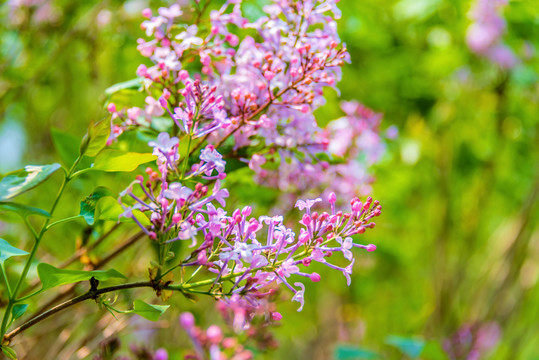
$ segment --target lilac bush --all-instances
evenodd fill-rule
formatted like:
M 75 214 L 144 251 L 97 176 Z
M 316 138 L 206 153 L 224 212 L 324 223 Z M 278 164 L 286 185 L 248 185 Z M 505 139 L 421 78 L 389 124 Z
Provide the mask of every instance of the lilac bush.
M 91 126 L 80 147 L 80 154 L 70 169 L 65 169 L 65 180 L 41 230 L 37 232 L 28 224 L 37 240 L 10 298 L 2 324 L 5 354 L 13 351 L 7 346 L 14 336 L 57 311 L 87 299 L 93 299 L 113 313 L 121 312 L 101 294 L 129 288 L 150 287 L 166 302 L 174 290 L 188 297 L 204 294 L 218 299 L 218 311 L 234 331 L 265 331 L 256 322 L 273 323 L 283 318 L 276 308 L 275 294 L 281 289 L 289 292 L 301 312 L 305 305 L 305 282 L 319 282 L 325 279 L 308 267 L 315 262 L 341 273 L 350 286 L 356 250 L 372 252 L 377 246 L 363 243 L 360 235 L 376 226 L 372 219 L 381 214 L 381 204 L 368 196 L 372 177 L 367 168 L 379 160 L 384 151 L 384 136 L 380 132 L 381 115 L 354 101 L 344 101 L 341 105 L 345 115 L 322 128 L 312 113 L 325 103 L 324 90 L 330 88 L 336 91 L 343 65 L 350 62 L 349 54 L 339 38 L 335 21 L 341 15 L 335 1 L 277 0 L 264 7 L 262 16 L 251 21 L 242 14 L 242 1 L 230 0 L 207 14 L 205 7 L 190 15 L 178 4 L 156 11 L 144 9 L 142 27 L 148 39 L 138 39 L 138 50 L 152 65 L 141 64 L 136 71 L 138 78 L 109 89 L 109 95 L 131 86 L 143 94 L 144 103 L 106 104 L 110 117 Z M 142 236 L 157 247 L 157 258 L 151 264 L 148 281 L 98 288 L 99 282 L 122 275 L 114 272 L 64 270 L 45 264 L 37 270 L 44 288 L 90 279 L 91 288 L 88 292 L 43 314 L 35 316 L 9 332 L 10 324 L 18 318 L 17 308 L 28 296 L 18 297 L 40 240 L 50 227 L 82 216 L 90 225 L 97 219 L 136 223 Z M 133 176 L 133 181 L 117 196 L 100 187 L 87 198 L 79 216 L 50 222 L 59 198 L 69 181 L 90 171 L 130 172 L 147 163 L 146 172 Z M 227 164 L 232 160 L 246 168 L 257 183 L 281 191 L 280 213 L 253 217 L 252 203 L 235 209 L 228 206 Z M 247 359 L 251 354 L 214 324 L 204 331 L 194 325 L 192 314 L 184 313 L 179 320 L 196 348 L 194 358 Z M 57 169 L 29 168 L 13 182 L 2 180 L 3 200 L 11 200 L 15 192 L 40 174 Z M 137 300 L 131 313 L 165 312 L 167 305 L 147 304 Z M 129 133 L 146 139 L 147 153 L 131 151 Z M 83 157 L 94 158 L 91 167 L 81 166 Z M 396 137 L 395 128 L 390 130 L 385 137 Z M 107 201 L 113 195 L 118 201 Z

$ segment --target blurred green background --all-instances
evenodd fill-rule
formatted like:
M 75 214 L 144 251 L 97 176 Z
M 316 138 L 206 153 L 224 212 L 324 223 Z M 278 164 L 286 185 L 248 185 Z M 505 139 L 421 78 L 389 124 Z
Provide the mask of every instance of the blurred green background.
M 384 115 L 383 127 L 398 126 L 399 138 L 388 143 L 386 157 L 371 170 L 376 177 L 373 196 L 381 201 L 384 212 L 364 242 L 378 245 L 376 253 L 358 255 L 350 288 L 342 276 L 322 270 L 323 282 L 307 284 L 306 305 L 302 313 L 284 296 L 279 308 L 285 318 L 274 332 L 280 346 L 275 351 L 257 353 L 256 359 L 399 359 L 410 358 L 447 359 L 442 345 L 469 326 L 475 340 L 481 336 L 494 339 L 495 347 L 480 354 L 480 359 L 539 359 L 539 106 L 539 57 L 532 49 L 539 49 L 539 5 L 536 0 L 510 1 L 504 12 L 509 27 L 504 39 L 522 60 L 518 66 L 507 72 L 469 52 L 465 42 L 470 0 L 343 0 L 338 3 L 343 12 L 338 29 L 351 54 L 352 64 L 345 66 L 340 95 L 328 90 L 328 104 L 316 112 L 322 123 L 340 116 L 339 100 L 356 99 Z M 136 50 L 136 39 L 142 36 L 140 10 L 148 6 L 155 9 L 165 2 L 136 0 L 84 1 L 34 1 L 38 6 L 17 8 L 15 0 L 1 6 L 0 41 L 0 172 L 12 171 L 25 165 L 61 161 L 53 146 L 51 127 L 80 138 L 89 123 L 105 116 L 105 88 L 134 77 L 137 66 L 144 60 Z M 198 313 L 205 327 L 215 320 L 213 301 L 205 298 L 195 305 L 175 295 L 176 308 L 158 325 L 123 315 L 118 321 L 87 304 L 47 322 L 13 344 L 15 348 L 26 347 L 30 358 L 38 353 L 42 359 L 91 358 L 100 341 L 120 331 L 124 352 L 130 342 L 168 348 L 172 359 L 179 358 L 187 341 L 176 320 L 178 312 L 189 309 Z M 66 260 L 87 237 L 82 223 L 70 223 L 48 235 L 40 258 L 54 264 Z M 99 183 L 121 192 L 132 176 L 97 175 L 76 181 L 64 199 L 59 216 L 78 212 L 78 202 Z M 114 260 L 110 265 L 144 278 L 148 261 L 147 248 L 141 242 Z M 30 238 L 9 216 L 1 216 L 0 235 L 22 248 L 29 248 Z M 41 206 L 49 205 L 58 185 L 54 177 L 37 192 L 26 194 L 23 200 Z M 127 229 L 95 249 L 89 257 L 102 258 L 136 229 Z

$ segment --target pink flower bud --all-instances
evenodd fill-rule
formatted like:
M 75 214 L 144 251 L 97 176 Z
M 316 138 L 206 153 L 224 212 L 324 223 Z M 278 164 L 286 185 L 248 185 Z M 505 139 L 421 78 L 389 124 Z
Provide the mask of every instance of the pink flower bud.
M 332 204 L 334 204 L 336 201 L 336 194 L 333 192 L 331 192 L 328 197 L 328 201 Z
M 160 105 L 164 108 L 167 108 L 167 102 L 166 98 L 162 97 L 160 97 L 159 100 Z
M 307 226 L 308 225 L 309 225 L 311 221 L 311 217 L 307 214 L 304 214 L 302 219 L 302 223 Z
M 178 79 L 179 77 L 180 81 L 184 81 L 188 79 L 189 78 L 189 74 L 187 70 L 180 70 L 178 74 Z
M 242 209 L 242 215 L 246 217 L 247 217 L 251 214 L 252 210 L 253 209 L 249 206 L 247 206 Z
M 176 213 L 172 216 L 172 220 L 174 224 L 177 224 L 181 222 L 182 220 L 182 215 L 180 213 Z
M 160 203 L 161 203 L 162 208 L 168 208 L 169 202 L 166 198 L 162 198 L 164 199 L 161 199 Z
M 193 314 L 189 312 L 185 312 L 181 314 L 180 313 L 179 322 L 180 324 L 184 329 L 189 330 L 194 326 L 195 322 L 195 320 Z
M 142 16 L 149 19 L 152 17 L 152 13 L 151 9 L 147 8 L 146 8 L 142 10 Z
M 170 98 L 171 94 L 169 90 L 168 89 L 164 89 L 163 92 L 162 97 L 167 100 Z
M 150 238 L 150 239 L 155 240 L 157 237 L 156 233 L 152 231 L 150 231 L 148 235 Z
M 315 282 L 319 282 L 321 280 L 321 276 L 317 273 L 313 273 L 309 275 L 311 276 L 310 277 L 311 281 Z
M 368 252 L 372 252 L 376 250 L 377 248 L 374 244 L 371 244 L 367 245 L 366 249 Z
M 116 107 L 114 103 L 109 103 L 107 107 L 107 110 L 112 113 L 115 112 L 116 112 Z
M 282 315 L 278 312 L 272 312 L 271 315 L 272 320 L 276 321 L 280 321 L 282 319 Z

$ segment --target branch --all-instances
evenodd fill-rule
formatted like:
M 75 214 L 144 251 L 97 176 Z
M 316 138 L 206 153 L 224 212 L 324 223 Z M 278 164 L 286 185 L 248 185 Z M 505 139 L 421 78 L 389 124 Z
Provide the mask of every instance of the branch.
M 52 315 L 64 309 L 81 302 L 90 299 L 95 299 L 100 295 L 110 292 L 132 288 L 149 287 L 154 288 L 156 284 L 149 281 L 143 282 L 136 282 L 113 286 L 94 290 L 90 290 L 86 293 L 69 300 L 54 307 L 32 318 L 25 323 L 8 333 L 4 336 L 3 343 L 8 343 L 17 335 L 23 331 L 42 321 Z

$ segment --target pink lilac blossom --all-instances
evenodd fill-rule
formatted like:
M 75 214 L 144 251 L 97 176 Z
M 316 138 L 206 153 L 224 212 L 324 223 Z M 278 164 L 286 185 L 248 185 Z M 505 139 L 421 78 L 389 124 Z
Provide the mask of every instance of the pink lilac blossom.
M 503 9 L 508 4 L 508 0 L 477 0 L 474 5 L 470 13 L 473 23 L 469 26 L 466 37 L 467 43 L 471 51 L 480 56 L 484 57 L 497 64 L 504 69 L 510 69 L 514 67 L 520 62 L 514 53 L 507 45 L 503 43 L 502 37 L 506 30 L 507 25 L 502 15 Z
M 341 16 L 335 1 L 276 0 L 264 8 L 266 15 L 252 22 L 242 16 L 240 0 L 231 0 L 209 14 L 210 22 L 187 26 L 177 24 L 183 15 L 180 5 L 159 9 L 157 16 L 146 8 L 142 28 L 151 40 L 138 39 L 138 51 L 152 62 L 152 66 L 141 65 L 137 70 L 147 94 L 144 106 L 119 109 L 112 103 L 106 108 L 111 114 L 111 145 L 123 132 L 140 129 L 154 131 L 155 119 L 168 115 L 171 126 L 148 143 L 157 157 L 156 167 L 146 169 L 146 177 L 139 175 L 117 199 L 125 211 L 119 216 L 130 218 L 159 248 L 159 263 L 163 264 L 174 243 L 183 249 L 174 267 L 191 277 L 181 285 L 184 292 L 199 291 L 218 298 L 221 313 L 235 331 L 252 330 L 254 318 L 263 318 L 269 323 L 283 318 L 275 309 L 273 297 L 280 288 L 289 291 L 300 312 L 305 305 L 305 284 L 300 279 L 320 282 L 323 278 L 308 267 L 314 261 L 341 273 L 350 286 L 352 269 L 355 262 L 354 247 L 371 253 L 377 246 L 361 244 L 357 236 L 374 227 L 373 218 L 381 214 L 381 205 L 370 197 L 363 202 L 356 196 L 367 194 L 371 180 L 366 168 L 380 159 L 385 147 L 380 131 L 381 115 L 355 102 L 341 103 L 345 115 L 321 129 L 312 112 L 325 103 L 323 89 L 334 88 L 341 75 L 341 67 L 350 57 L 337 35 L 335 19 Z M 298 232 L 286 226 L 284 216 L 251 216 L 252 208 L 248 206 L 231 210 L 226 208 L 229 191 L 222 186 L 229 158 L 240 158 L 254 172 L 257 182 L 297 194 L 309 194 L 305 200 L 296 200 L 296 206 L 301 213 Z M 197 357 L 219 358 L 227 347 L 219 328 L 198 329 L 189 315 L 183 314 L 180 321 L 193 340 Z M 349 211 L 340 210 L 343 199 L 351 199 Z M 189 283 L 194 276 L 205 279 Z

